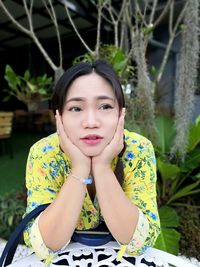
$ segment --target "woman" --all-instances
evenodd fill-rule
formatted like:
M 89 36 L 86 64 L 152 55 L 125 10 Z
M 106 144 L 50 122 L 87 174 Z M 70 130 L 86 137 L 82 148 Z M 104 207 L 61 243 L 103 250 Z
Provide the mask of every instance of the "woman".
M 159 220 L 156 199 L 156 166 L 153 148 L 149 140 L 135 133 L 124 130 L 125 105 L 121 86 L 111 66 L 102 60 L 98 60 L 92 64 L 84 63 L 73 66 L 63 74 L 56 86 L 52 102 L 56 120 L 57 132 L 39 141 L 33 145 L 30 151 L 27 164 L 26 181 L 28 192 L 28 198 L 27 213 L 40 204 L 51 203 L 39 217 L 29 224 L 24 234 L 26 244 L 30 246 L 37 255 L 49 263 L 56 254 L 69 243 L 75 229 L 83 230 L 96 228 L 103 219 L 113 237 L 121 244 L 120 257 L 125 252 L 134 255 L 142 253 L 149 247 L 153 245 L 159 233 Z

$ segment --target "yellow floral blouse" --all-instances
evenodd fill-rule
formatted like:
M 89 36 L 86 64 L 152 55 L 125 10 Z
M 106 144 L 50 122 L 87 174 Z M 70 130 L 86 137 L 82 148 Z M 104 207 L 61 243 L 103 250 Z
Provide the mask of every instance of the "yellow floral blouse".
M 132 255 L 142 254 L 148 247 L 153 246 L 160 231 L 160 224 L 157 207 L 156 196 L 156 162 L 153 148 L 151 142 L 144 137 L 138 134 L 124 130 L 126 149 L 123 155 L 122 159 L 124 167 L 124 177 L 123 190 L 126 195 L 139 209 L 139 218 L 137 226 L 130 243 L 126 245 L 121 245 L 120 255 L 126 252 Z M 59 146 L 59 140 L 57 134 L 55 133 L 42 139 L 32 146 L 28 158 L 26 172 L 26 182 L 28 198 L 27 199 L 27 208 L 26 213 L 28 213 L 39 205 L 46 203 L 51 203 L 57 196 L 71 169 L 71 163 L 68 157 L 62 151 Z M 47 264 L 51 262 L 54 256 L 58 254 L 60 250 L 56 252 L 52 251 L 46 247 L 42 239 L 38 226 L 38 218 L 28 224 L 24 232 L 24 239 L 26 244 L 40 257 L 46 260 Z M 76 229 L 82 230 L 91 229 L 97 227 L 102 218 L 97 198 L 92 202 L 86 189 L 85 198 Z M 117 157 L 112 162 L 112 168 L 114 171 L 117 161 Z

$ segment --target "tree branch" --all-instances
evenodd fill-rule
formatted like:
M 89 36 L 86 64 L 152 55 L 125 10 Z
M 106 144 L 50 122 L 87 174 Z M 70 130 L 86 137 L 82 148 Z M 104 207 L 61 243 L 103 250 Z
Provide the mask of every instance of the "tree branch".
M 59 65 L 62 69 L 62 63 L 63 59 L 62 54 L 62 48 L 60 34 L 59 28 L 57 20 L 57 17 L 54 9 L 52 4 L 52 0 L 48 0 L 50 6 L 50 10 L 48 7 L 48 5 L 47 5 L 45 0 L 42 0 L 45 7 L 54 25 L 57 39 L 58 43 L 59 55 Z
M 172 35 L 173 29 L 173 25 L 174 11 L 174 1 L 172 1 L 170 5 L 170 9 L 169 20 L 169 34 Z
M 125 6 L 127 2 L 127 0 L 123 0 L 119 14 L 118 15 L 117 22 L 118 24 L 120 20 L 124 11 Z
M 157 82 L 155 83 L 159 83 L 162 77 L 167 61 L 170 51 L 172 45 L 174 40 L 177 29 L 180 24 L 181 20 L 182 20 L 187 7 L 187 2 L 184 7 L 178 17 L 174 27 L 170 35 L 169 41 L 167 45 L 167 47 L 165 51 L 164 56 L 162 60 L 162 63 L 161 63 L 157 77 L 155 81 Z
M 97 29 L 96 44 L 95 51 L 95 55 L 98 60 L 99 56 L 99 52 L 100 44 L 100 39 L 101 23 L 102 11 L 103 5 L 102 7 L 101 1 L 98 1 L 98 7 L 97 5 L 98 10 L 98 14 L 97 19 L 98 19 L 97 24 Z
M 124 41 L 126 28 L 126 23 L 125 12 L 123 12 L 123 15 L 121 25 L 120 39 L 120 43 L 119 47 L 122 49 Z
M 168 11 L 170 5 L 173 0 L 168 0 L 168 1 L 165 6 L 162 12 L 155 22 L 153 24 L 153 29 L 155 29 L 160 23 L 165 16 Z
M 104 4 L 105 10 L 106 8 L 109 14 L 111 19 L 111 23 L 113 24 L 114 30 L 114 40 L 115 40 L 114 42 L 116 47 L 118 47 L 118 23 L 116 19 L 114 17 L 113 12 L 114 14 L 114 9 L 112 7 L 111 1 L 107 1 L 105 5 Z
M 54 71 L 56 71 L 58 68 L 53 62 L 46 51 L 45 50 L 35 34 L 33 28 L 32 20 L 31 16 L 32 12 L 32 8 L 33 2 L 31 2 L 30 8 L 30 12 L 28 9 L 27 4 L 25 0 L 23 0 L 25 10 L 29 22 L 30 30 L 29 30 L 24 27 L 19 23 L 18 23 L 8 10 L 7 8 L 2 1 L 3 0 L 0 0 L 0 5 L 3 9 L 5 13 L 16 27 L 21 31 L 28 35 L 35 43 L 40 51 L 43 55 L 45 59 L 49 64 Z
M 8 10 L 6 6 L 4 4 L 2 0 L 0 0 L 0 7 L 2 7 L 2 9 L 3 9 L 5 13 L 15 26 L 20 29 L 20 30 L 26 34 L 30 37 L 31 37 L 31 33 L 30 30 L 29 30 L 24 27 L 19 23 L 15 19 Z
M 138 15 L 140 16 L 141 20 L 142 24 L 141 22 L 141 27 L 146 27 L 148 26 L 146 20 L 145 21 L 146 12 L 148 5 L 148 1 L 145 2 L 144 14 L 143 15 L 139 5 L 138 0 L 136 0 L 135 3 L 135 10 L 136 12 L 135 17 L 136 19 L 137 17 L 136 22 L 138 28 Z
M 30 31 L 32 33 L 33 33 L 33 29 L 32 16 L 32 7 L 34 0 L 31 1 L 30 10 L 30 12 L 27 5 L 27 1 L 25 0 L 23 0 L 23 4 L 27 17 L 29 25 Z
M 96 54 L 94 53 L 96 52 L 92 51 L 83 39 L 79 33 L 71 17 L 67 4 L 65 1 L 61 0 L 60 2 L 64 5 L 67 15 L 72 26 L 74 30 L 81 42 L 89 53 L 92 55 Z
M 151 12 L 149 22 L 148 24 L 150 25 L 153 24 L 154 17 L 155 15 L 156 9 L 158 2 L 158 0 L 154 0 L 153 2 L 153 6 Z

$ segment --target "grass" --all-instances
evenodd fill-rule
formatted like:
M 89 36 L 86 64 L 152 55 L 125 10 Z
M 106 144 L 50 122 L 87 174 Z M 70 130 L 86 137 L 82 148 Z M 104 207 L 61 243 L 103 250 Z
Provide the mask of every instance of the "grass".
M 42 133 L 31 133 L 13 132 L 12 138 L 13 158 L 10 158 L 10 155 L 1 153 L 0 156 L 0 195 L 13 190 L 20 190 L 24 188 L 25 184 L 25 173 L 27 157 L 31 146 L 33 144 L 38 140 L 48 134 Z

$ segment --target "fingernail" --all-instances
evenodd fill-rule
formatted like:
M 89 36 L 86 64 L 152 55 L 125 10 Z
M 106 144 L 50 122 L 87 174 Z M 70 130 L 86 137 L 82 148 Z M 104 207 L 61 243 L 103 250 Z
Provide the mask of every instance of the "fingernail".
M 126 113 L 126 108 L 124 108 L 122 110 L 124 116 Z

